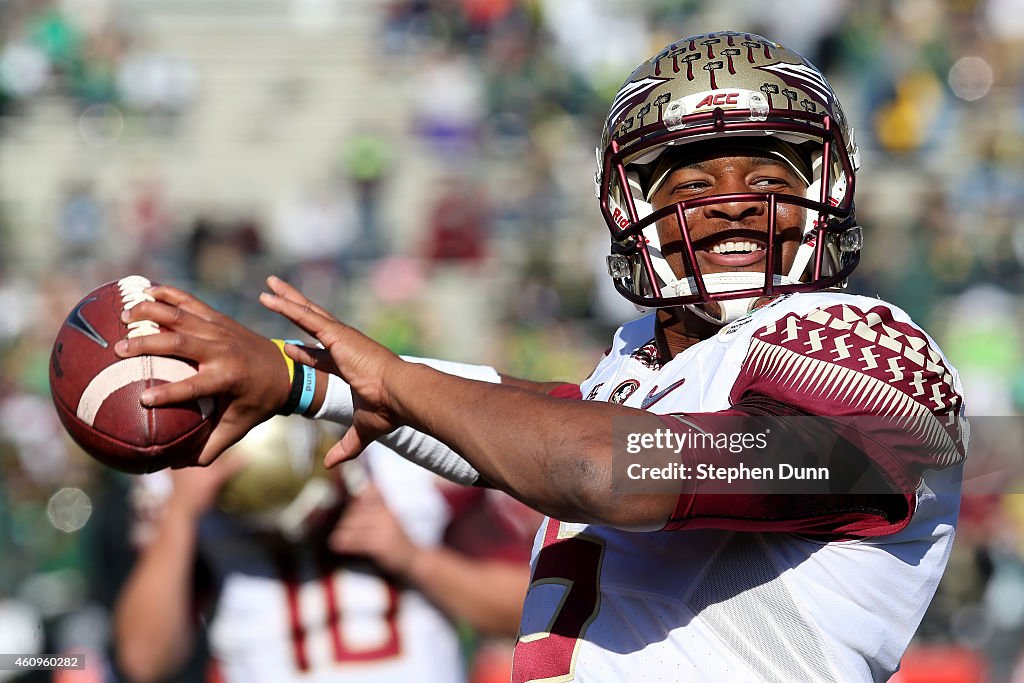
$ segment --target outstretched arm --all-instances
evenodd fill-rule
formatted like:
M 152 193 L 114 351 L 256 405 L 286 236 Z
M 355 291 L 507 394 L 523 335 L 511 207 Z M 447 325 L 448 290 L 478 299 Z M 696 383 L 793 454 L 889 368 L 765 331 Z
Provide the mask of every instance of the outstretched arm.
M 169 285 L 151 288 L 158 301 L 145 303 L 126 315 L 126 322 L 146 319 L 158 323 L 162 333 L 143 342 L 139 339 L 120 341 L 115 349 L 124 357 L 147 354 L 175 356 L 195 361 L 201 371 L 196 377 L 170 388 L 154 388 L 142 398 L 145 404 L 157 406 L 184 400 L 185 396 L 216 396 L 220 410 L 216 427 L 201 453 L 196 455 L 195 464 L 207 465 L 259 423 L 280 412 L 289 398 L 290 383 L 288 366 L 277 345 L 184 291 Z M 460 456 L 436 439 L 404 426 L 381 440 L 404 456 L 446 478 L 461 484 L 475 484 L 480 474 Z M 314 394 L 305 415 L 351 425 L 353 411 L 351 388 L 338 376 L 317 368 Z M 491 368 L 424 359 L 408 359 L 417 363 L 427 363 L 445 372 L 483 381 L 504 383 L 541 393 L 569 385 L 533 382 L 501 375 Z
M 407 459 L 450 481 L 464 485 L 488 485 L 476 469 L 461 456 L 442 442 L 411 427 L 404 426 L 380 437 L 379 441 Z M 447 361 L 402 356 L 403 360 L 423 364 L 451 375 L 484 382 L 505 384 L 540 393 L 548 393 L 568 398 L 579 398 L 579 388 L 576 384 L 531 382 L 502 375 L 489 366 L 471 365 Z M 317 419 L 325 419 L 348 427 L 352 425 L 354 408 L 351 388 L 339 375 L 331 374 L 328 378 L 328 388 L 322 403 L 312 415 Z
M 545 385 L 530 383 L 514 386 L 481 382 L 455 377 L 403 359 L 336 319 L 285 282 L 273 277 L 267 281 L 274 294 L 262 295 L 264 305 L 288 318 L 320 342 L 325 349 L 287 346 L 288 355 L 302 363 L 344 378 L 353 390 L 353 425 L 327 457 L 330 464 L 355 456 L 374 439 L 406 425 L 437 438 L 468 461 L 489 482 L 537 510 L 566 521 L 590 522 L 632 528 L 661 528 L 674 508 L 675 495 L 611 495 L 611 419 L 632 415 L 639 429 L 663 427 L 654 415 L 612 404 L 564 400 L 544 394 Z M 199 373 L 188 380 L 152 388 L 144 398 L 149 405 L 162 405 L 205 396 L 218 396 L 225 414 L 199 459 L 200 465 L 210 463 L 220 452 L 284 403 L 287 391 L 287 372 L 276 347 L 252 332 L 225 338 L 223 330 L 242 327 L 176 288 L 161 286 L 148 290 L 158 301 L 142 303 L 126 313 L 128 320 L 150 319 L 162 327 L 162 333 L 119 342 L 118 352 L 125 356 L 149 354 L 185 357 L 197 362 Z M 237 361 L 249 357 L 246 341 L 267 346 L 258 372 Z
M 285 348 L 297 361 L 341 375 L 352 388 L 354 400 L 353 425 L 328 455 L 330 465 L 355 456 L 369 443 L 400 425 L 408 425 L 434 436 L 464 456 L 488 482 L 520 499 L 529 506 L 562 520 L 596 523 L 633 528 L 662 528 L 674 506 L 676 495 L 610 495 L 612 476 L 612 420 L 617 417 L 632 417 L 638 429 L 663 427 L 657 416 L 614 404 L 564 400 L 523 388 L 470 381 L 404 361 L 355 330 L 339 322 L 280 279 L 267 280 L 273 292 L 261 295 L 262 304 L 288 318 L 322 343 L 324 350 L 291 346 Z

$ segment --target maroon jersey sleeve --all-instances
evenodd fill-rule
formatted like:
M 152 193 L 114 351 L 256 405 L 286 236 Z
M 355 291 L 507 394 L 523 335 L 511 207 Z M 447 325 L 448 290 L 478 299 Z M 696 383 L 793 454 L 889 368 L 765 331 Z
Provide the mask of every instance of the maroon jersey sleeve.
M 719 487 L 714 493 L 700 480 L 681 495 L 667 529 L 706 527 L 784 531 L 853 537 L 891 534 L 905 527 L 914 512 L 915 492 L 924 470 L 945 468 L 965 458 L 962 434 L 961 398 L 954 388 L 952 374 L 924 334 L 911 324 L 895 321 L 890 308 L 880 305 L 866 311 L 851 305 L 836 305 L 802 314 L 790 313 L 754 333 L 730 397 L 732 408 L 715 414 L 663 417 L 672 430 L 721 428 L 720 419 L 732 419 L 730 429 L 754 429 L 772 416 L 785 431 L 784 438 L 771 438 L 768 450 L 758 455 L 766 462 L 791 462 L 806 453 L 832 474 L 827 490 L 796 492 L 775 482 L 760 482 L 757 489 L 734 495 Z M 736 464 L 737 455 L 726 450 L 709 449 L 684 454 L 684 459 L 725 467 Z
M 581 390 L 579 385 L 570 383 L 566 383 L 560 384 L 547 391 L 549 395 L 556 398 L 562 398 L 574 400 L 581 400 L 582 398 Z

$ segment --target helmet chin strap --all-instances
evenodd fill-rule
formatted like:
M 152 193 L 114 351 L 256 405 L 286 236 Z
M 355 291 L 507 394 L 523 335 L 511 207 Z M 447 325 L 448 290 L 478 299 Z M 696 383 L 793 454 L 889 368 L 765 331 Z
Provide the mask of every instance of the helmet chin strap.
M 700 318 L 715 325 L 724 326 L 750 313 L 750 307 L 759 297 L 755 296 L 722 300 L 715 302 L 719 305 L 717 315 L 711 312 L 707 303 L 691 304 L 684 306 Z M 709 274 L 703 278 L 707 292 L 714 293 L 759 288 L 764 286 L 764 274 L 759 272 L 731 272 L 725 273 Z M 671 286 L 675 296 L 689 296 L 697 293 L 694 278 L 676 279 Z M 794 284 L 798 281 L 788 276 L 776 276 L 772 277 L 775 285 Z
M 719 316 L 713 316 L 707 310 L 707 304 L 691 304 L 684 307 L 700 318 L 714 325 L 723 326 L 740 318 L 748 312 L 754 298 L 744 298 L 719 301 Z
M 708 293 L 718 293 L 764 287 L 765 278 L 763 272 L 728 272 L 703 275 L 703 282 Z M 658 247 L 653 244 L 648 244 L 652 265 L 658 278 L 664 283 L 663 288 L 673 296 L 692 296 L 699 293 L 694 277 L 680 278 L 674 273 Z M 703 320 L 716 325 L 725 325 L 747 314 L 751 305 L 758 297 L 745 297 L 718 301 L 719 315 L 714 315 L 707 310 L 708 304 L 689 304 L 685 307 Z M 789 274 L 783 276 L 777 275 L 773 276 L 773 285 L 795 284 L 800 281 L 794 273 L 800 274 L 814 248 L 808 246 L 805 258 L 797 258 Z

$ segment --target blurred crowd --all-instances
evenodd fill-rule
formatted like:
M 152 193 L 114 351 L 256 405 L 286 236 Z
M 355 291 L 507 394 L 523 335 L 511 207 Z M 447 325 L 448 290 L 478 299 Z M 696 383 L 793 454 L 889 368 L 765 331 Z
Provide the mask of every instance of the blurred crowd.
M 45 94 L 57 93 L 68 98 L 70 104 L 82 112 L 117 104 L 159 119 L 171 120 L 194 100 L 197 74 L 190 63 L 151 49 L 139 41 L 127 17 L 110 15 L 98 10 L 104 3 L 84 4 L 69 12 L 61 4 L 42 0 L 0 3 L 2 23 L 0 55 L 0 115 L 17 115 L 25 102 Z
M 856 198 L 867 247 L 850 289 L 895 302 L 932 334 L 961 372 L 973 416 L 1024 415 L 1024 337 L 1020 324 L 1024 283 L 1024 220 L 1016 210 L 1024 194 L 1024 9 L 1019 0 L 789 0 L 783 4 L 758 0 L 392 0 L 358 5 L 373 14 L 370 62 L 383 62 L 382 80 L 402 82 L 402 117 L 392 128 L 346 126 L 326 168 L 310 169 L 317 181 L 277 197 L 253 196 L 250 203 L 178 202 L 157 173 L 143 174 L 111 191 L 80 169 L 69 169 L 53 196 L 52 222 L 40 253 L 18 253 L 19 197 L 0 189 L 0 651 L 107 651 L 111 602 L 130 563 L 125 518 L 126 477 L 97 467 L 66 441 L 48 401 L 47 363 L 54 332 L 73 303 L 94 286 L 132 271 L 190 288 L 218 307 L 280 337 L 287 331 L 263 314 L 254 300 L 266 273 L 279 272 L 398 352 L 489 363 L 519 376 L 580 381 L 590 370 L 615 325 L 636 313 L 613 293 L 602 268 L 606 234 L 590 190 L 594 148 L 610 99 L 633 66 L 675 37 L 722 26 L 760 33 L 792 46 L 825 70 L 856 128 L 863 161 Z M 173 147 L 179 124 L 203 118 L 203 65 L 147 43 L 146 15 L 137 2 L 119 14 L 113 3 L 0 0 L 0 148 L 44 102 L 67 107 L 75 116 L 140 122 L 128 143 L 159 151 Z M 898 680 L 905 681 L 1024 681 L 1024 506 L 1016 493 L 965 496 L 962 524 L 948 571 Z M 3 637 L 26 632 L 24 644 Z

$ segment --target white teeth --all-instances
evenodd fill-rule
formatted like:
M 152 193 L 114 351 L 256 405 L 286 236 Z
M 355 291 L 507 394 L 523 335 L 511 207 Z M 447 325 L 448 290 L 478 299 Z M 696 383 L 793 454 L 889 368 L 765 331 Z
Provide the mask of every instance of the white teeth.
M 711 252 L 716 254 L 737 253 L 748 253 L 762 249 L 759 244 L 749 241 L 734 241 L 730 240 L 719 243 L 715 245 L 711 248 Z

